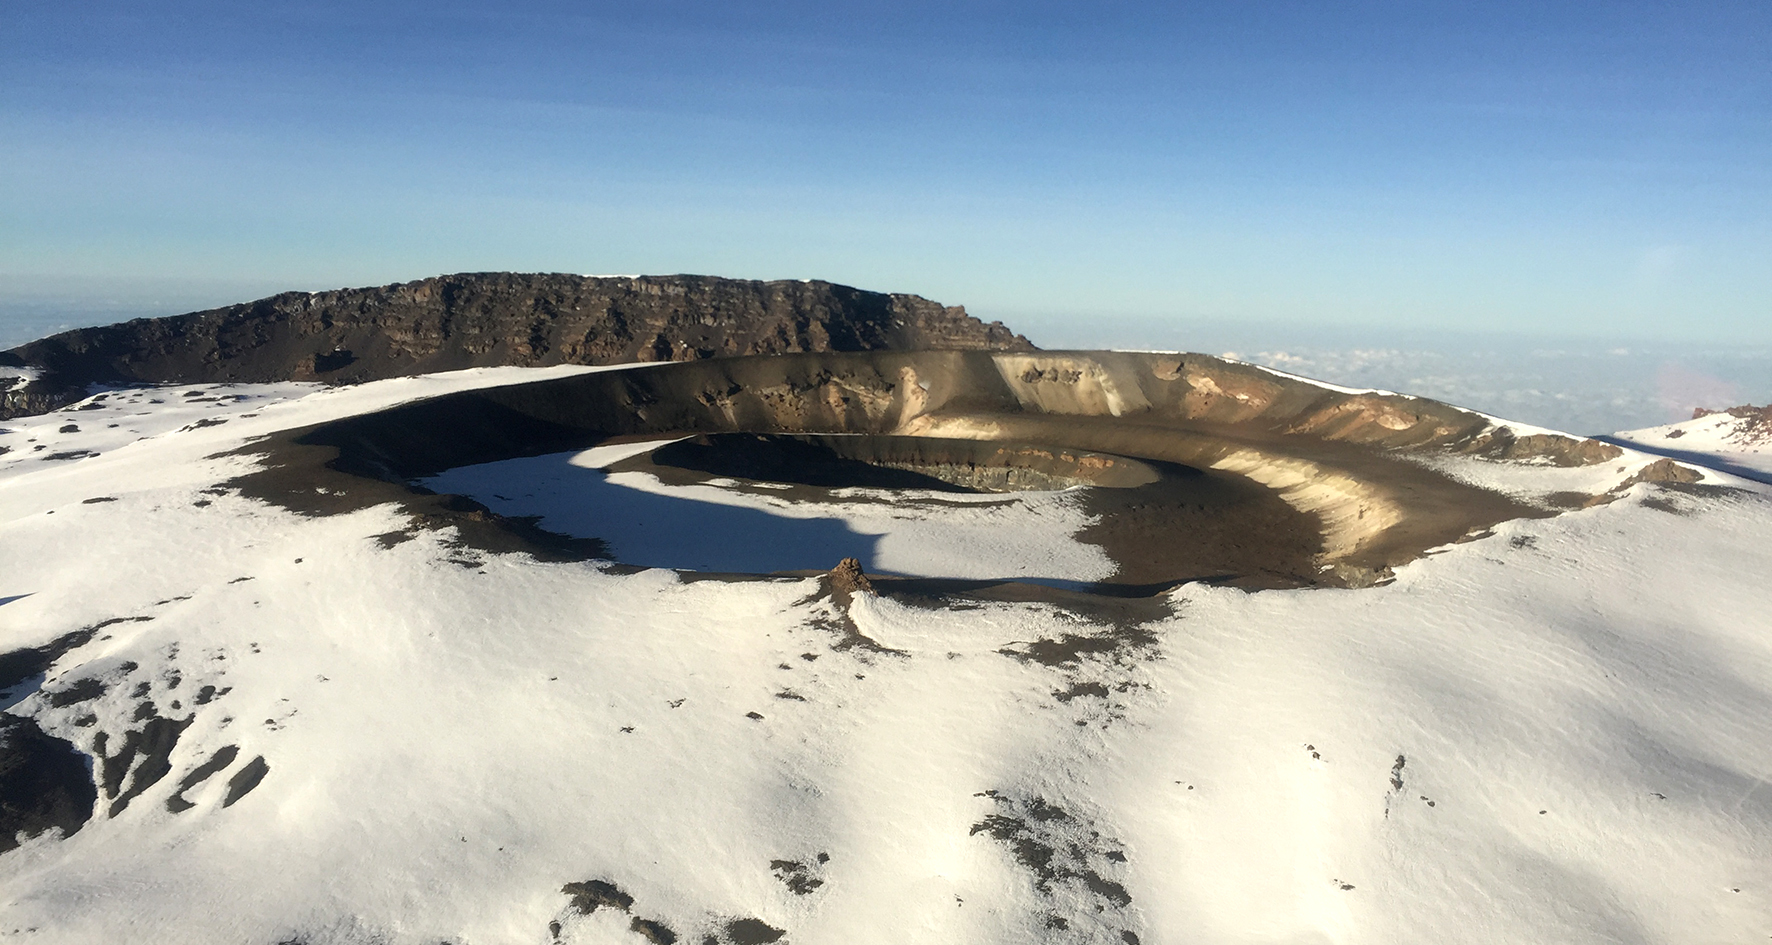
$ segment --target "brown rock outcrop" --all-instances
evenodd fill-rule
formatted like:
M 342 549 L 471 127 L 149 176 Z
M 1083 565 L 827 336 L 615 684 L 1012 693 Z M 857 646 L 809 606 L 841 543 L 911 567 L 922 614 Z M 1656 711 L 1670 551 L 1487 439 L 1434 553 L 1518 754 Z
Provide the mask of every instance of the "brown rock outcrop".
M 1614 492 L 1620 492 L 1639 483 L 1647 482 L 1660 483 L 1678 483 L 1687 484 L 1699 482 L 1704 478 L 1701 472 L 1677 462 L 1670 458 L 1661 458 L 1647 465 L 1613 489 Z
M 874 593 L 874 587 L 863 571 L 860 561 L 852 556 L 841 560 L 828 574 L 830 586 L 833 593 L 844 595 L 852 595 L 856 593 Z

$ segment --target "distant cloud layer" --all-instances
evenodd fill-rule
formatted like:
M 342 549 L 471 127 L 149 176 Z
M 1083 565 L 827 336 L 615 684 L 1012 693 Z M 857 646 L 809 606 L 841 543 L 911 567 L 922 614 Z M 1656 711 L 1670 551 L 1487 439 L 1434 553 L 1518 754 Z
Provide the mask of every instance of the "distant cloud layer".
M 1772 403 L 1772 345 L 1681 343 L 1569 338 L 1549 339 L 1516 334 L 1386 329 L 1370 326 L 1333 330 L 1281 325 L 1240 325 L 1222 322 L 1151 323 L 1093 328 L 1053 322 L 1016 325 L 1044 347 L 1167 349 L 1219 354 L 1338 384 L 1382 389 L 1432 398 L 1508 419 L 1583 434 L 1598 434 L 1646 427 L 1689 418 L 1696 407 L 1718 409 L 1743 403 Z
M 1510 348 L 1472 351 L 1449 347 L 1439 350 L 1306 349 L 1230 353 L 1242 359 L 1341 384 L 1388 389 L 1449 402 L 1513 420 L 1589 435 L 1641 428 L 1689 418 L 1696 407 L 1718 409 L 1752 400 L 1762 403 L 1772 400 L 1772 351 L 1749 352 L 1685 351 L 1672 361 L 1663 352 L 1614 349 L 1604 351 Z

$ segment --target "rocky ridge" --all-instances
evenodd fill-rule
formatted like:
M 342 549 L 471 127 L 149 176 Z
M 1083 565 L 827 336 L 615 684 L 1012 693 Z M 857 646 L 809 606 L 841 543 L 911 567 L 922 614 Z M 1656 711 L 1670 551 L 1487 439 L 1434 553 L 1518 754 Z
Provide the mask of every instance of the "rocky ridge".
M 212 310 L 68 331 L 0 353 L 0 365 L 31 376 L 0 377 L 0 419 L 47 412 L 86 396 L 92 384 L 247 382 L 316 379 L 340 384 L 475 367 L 675 361 L 728 356 L 834 351 L 942 349 L 1034 350 L 1033 345 L 998 322 L 986 324 L 963 310 L 913 295 L 878 293 L 820 281 L 749 281 L 695 275 L 599 277 L 566 274 L 466 273 L 378 287 L 287 293 Z
M 1718 410 L 1713 410 L 1700 407 L 1695 409 L 1692 416 L 1694 420 L 1717 414 L 1724 414 L 1742 421 L 1729 435 L 1730 439 L 1743 444 L 1753 445 L 1772 441 L 1772 404 L 1761 406 L 1746 404 Z

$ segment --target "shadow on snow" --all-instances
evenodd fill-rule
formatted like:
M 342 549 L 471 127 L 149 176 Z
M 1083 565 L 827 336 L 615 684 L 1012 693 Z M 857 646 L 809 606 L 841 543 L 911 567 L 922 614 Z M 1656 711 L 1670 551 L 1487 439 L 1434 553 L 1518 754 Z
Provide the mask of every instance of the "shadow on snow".
M 542 529 L 604 540 L 617 561 L 644 567 L 742 573 L 828 569 L 845 557 L 857 558 L 865 570 L 873 571 L 879 535 L 857 532 L 840 518 L 787 516 L 747 507 L 646 491 L 617 484 L 603 471 L 572 465 L 569 454 L 553 454 L 454 469 L 424 480 L 425 487 L 441 492 L 469 495 L 505 516 L 540 516 Z

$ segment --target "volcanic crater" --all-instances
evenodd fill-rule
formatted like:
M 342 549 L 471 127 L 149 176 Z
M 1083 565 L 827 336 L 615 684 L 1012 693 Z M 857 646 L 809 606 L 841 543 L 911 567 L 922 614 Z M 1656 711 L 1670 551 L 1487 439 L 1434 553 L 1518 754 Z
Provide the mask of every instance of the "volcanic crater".
M 393 500 L 409 506 L 424 525 L 456 525 L 468 544 L 548 556 L 623 558 L 592 525 L 555 535 L 549 523 L 495 513 L 487 495 L 435 494 L 438 474 L 471 466 L 635 443 L 607 472 L 643 472 L 662 483 L 767 492 L 791 502 L 886 502 L 938 509 L 945 500 L 1003 498 L 1062 490 L 1086 515 L 1075 540 L 1098 547 L 1112 562 L 1111 575 L 1077 583 L 1088 591 L 1119 596 L 1152 594 L 1194 579 L 1252 587 L 1361 586 L 1383 580 L 1391 568 L 1507 519 L 1547 514 L 1543 508 L 1447 476 L 1419 459 L 1450 450 L 1578 465 L 1595 461 L 1586 442 L 1557 436 L 1525 445 L 1483 416 L 1431 401 L 1386 393 L 1342 391 L 1211 356 L 1105 352 L 876 351 L 808 353 L 653 364 L 455 393 L 282 434 L 246 448 L 266 457 L 265 467 L 234 482 L 246 492 L 307 513 L 344 511 Z M 804 572 L 804 561 L 746 568 L 754 573 Z

